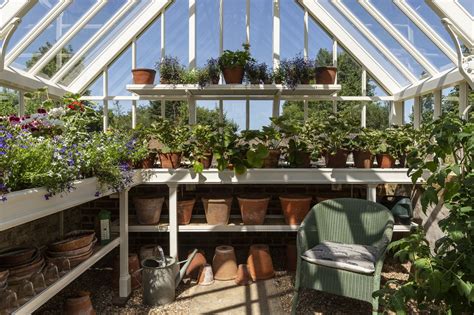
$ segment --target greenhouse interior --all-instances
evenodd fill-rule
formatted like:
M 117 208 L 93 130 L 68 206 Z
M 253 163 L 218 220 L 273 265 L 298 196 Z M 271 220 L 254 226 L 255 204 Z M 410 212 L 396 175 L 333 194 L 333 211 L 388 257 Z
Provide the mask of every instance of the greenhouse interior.
M 474 314 L 474 114 L 474 0 L 0 0 L 0 314 Z

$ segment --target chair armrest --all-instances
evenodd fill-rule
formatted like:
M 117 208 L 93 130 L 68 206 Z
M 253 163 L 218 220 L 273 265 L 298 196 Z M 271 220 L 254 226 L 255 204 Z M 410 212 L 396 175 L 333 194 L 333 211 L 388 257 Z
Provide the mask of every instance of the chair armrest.
M 302 254 L 307 250 L 315 246 L 320 243 L 319 235 L 317 230 L 315 214 L 313 210 L 311 209 L 303 221 L 298 229 L 297 234 L 297 242 L 298 258 Z
M 377 257 L 382 259 L 382 263 L 383 262 L 383 258 L 385 255 L 387 248 L 391 241 L 393 233 L 393 229 L 394 225 L 393 220 L 389 220 L 386 224 L 384 231 L 380 240 L 379 240 L 374 244 L 373 245 L 378 249 L 378 253 Z

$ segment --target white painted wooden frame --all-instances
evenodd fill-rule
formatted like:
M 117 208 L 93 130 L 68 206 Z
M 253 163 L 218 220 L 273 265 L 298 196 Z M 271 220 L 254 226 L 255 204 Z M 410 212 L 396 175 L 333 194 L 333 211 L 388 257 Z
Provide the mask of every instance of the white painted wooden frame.
M 3 31 L 3 29 L 12 22 L 14 18 L 20 18 L 24 16 L 37 2 L 37 0 L 6 0 L 0 7 L 0 31 Z

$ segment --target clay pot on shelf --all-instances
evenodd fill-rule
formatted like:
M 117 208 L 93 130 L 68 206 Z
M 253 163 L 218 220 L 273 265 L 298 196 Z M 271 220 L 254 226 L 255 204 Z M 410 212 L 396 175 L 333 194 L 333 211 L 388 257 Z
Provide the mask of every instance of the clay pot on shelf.
M 215 253 L 212 264 L 214 279 L 219 280 L 230 280 L 235 279 L 237 272 L 237 267 L 236 258 L 234 250 L 235 249 L 231 246 L 224 245 L 216 247 Z
M 407 162 L 406 155 L 403 155 L 398 158 L 399 164 L 398 166 L 401 168 L 403 168 L 407 167 Z
M 317 67 L 315 73 L 316 84 L 334 84 L 337 72 L 337 68 L 335 67 L 330 66 L 326 67 Z
M 188 266 L 185 273 L 186 276 L 196 280 L 198 279 L 201 269 L 207 264 L 207 260 L 206 260 L 204 251 L 200 250 L 195 255 L 193 259 Z M 188 258 L 190 254 L 191 253 L 188 253 Z
M 241 84 L 244 76 L 244 68 L 242 67 L 237 66 L 237 67 L 228 68 L 224 68 L 222 72 L 225 80 L 226 84 Z
M 356 168 L 371 168 L 373 167 L 374 155 L 369 151 L 365 151 L 355 150 L 357 151 L 353 151 L 353 154 L 354 164 Z
M 269 197 L 247 196 L 249 197 L 238 197 L 239 207 L 241 212 L 243 223 L 246 225 L 261 225 L 264 223 L 265 217 L 270 199 Z
M 8 268 L 7 270 L 0 271 L 0 291 L 6 289 L 8 281 L 9 272 Z
M 76 230 L 78 231 L 73 231 L 65 235 L 64 239 L 60 241 L 48 245 L 48 249 L 53 252 L 65 252 L 77 250 L 83 248 L 92 243 L 95 238 L 95 231 L 91 230 Z
M 64 304 L 64 314 L 73 315 L 95 315 L 96 313 L 91 302 L 90 293 L 86 291 L 79 291 L 76 295 L 71 297 L 67 298 Z
M 145 169 L 149 168 L 153 168 L 153 167 L 155 163 L 156 158 L 156 154 L 149 154 L 148 157 L 141 161 L 140 165 L 139 166 L 140 168 Z
M 5 267 L 12 266 L 19 264 L 23 264 L 28 262 L 32 260 L 36 254 L 38 250 L 36 247 L 30 247 L 19 246 L 15 247 L 10 247 L 0 250 L 0 265 Z
M 203 168 L 205 169 L 209 169 L 211 167 L 213 158 L 213 154 L 211 153 L 207 153 L 209 154 L 204 154 L 204 157 L 199 159 L 199 162 L 203 164 Z
M 338 149 L 335 154 L 327 153 L 325 154 L 326 166 L 326 167 L 331 168 L 345 168 L 346 166 L 348 156 L 349 152 L 346 150 L 342 149 Z
M 394 168 L 396 159 L 389 154 L 377 154 L 376 157 L 377 163 L 379 168 Z
M 204 206 L 206 218 L 207 223 L 211 225 L 226 225 L 229 220 L 231 208 L 233 197 L 213 198 L 204 198 L 203 196 L 202 201 Z
M 312 197 L 310 196 L 304 196 L 291 195 L 287 196 L 280 196 L 280 200 L 286 224 L 293 225 L 299 225 L 304 219 L 309 210 L 311 205 Z
M 295 243 L 290 243 L 286 245 L 286 266 L 288 271 L 296 271 L 297 263 L 297 248 Z
M 131 277 L 131 286 L 132 290 L 138 289 L 141 285 L 142 280 L 138 255 L 134 253 L 130 253 L 128 256 L 128 263 L 129 273 Z M 114 288 L 118 289 L 119 285 L 120 271 L 120 256 L 116 256 L 114 263 L 113 274 L 113 278 L 112 283 Z
M 164 197 L 136 197 L 133 199 L 134 205 L 136 210 L 137 220 L 139 224 L 151 225 L 156 224 L 159 222 L 163 204 L 164 202 Z
M 238 266 L 237 275 L 235 279 L 235 283 L 238 285 L 248 285 L 252 283 L 252 279 L 249 272 L 248 267 L 246 264 L 241 264 Z
M 161 164 L 161 168 L 174 169 L 179 168 L 181 163 L 182 154 L 180 152 L 178 153 L 158 153 L 159 159 Z
M 136 69 L 132 69 L 133 81 L 134 84 L 154 84 L 155 77 L 156 73 L 156 71 L 152 69 L 140 68 Z
M 205 265 L 200 268 L 198 279 L 198 284 L 201 285 L 205 286 L 210 285 L 214 283 L 214 279 L 212 267 L 211 265 L 206 263 Z
M 279 161 L 281 153 L 281 150 L 274 149 L 270 149 L 269 151 L 269 155 L 263 160 L 263 168 L 278 168 Z
M 251 276 L 254 281 L 259 280 L 263 280 L 271 278 L 274 276 L 274 272 L 272 258 L 269 250 L 269 246 L 264 244 L 255 244 L 250 246 L 249 255 L 247 261 L 248 268 Z
M 309 152 L 300 151 L 296 153 L 296 158 L 297 160 L 294 166 L 294 167 L 299 168 L 310 168 L 311 166 L 311 153 Z
M 193 199 L 183 200 L 179 200 L 177 203 L 177 208 L 178 224 L 181 225 L 186 225 L 190 223 L 192 216 L 192 214 L 196 199 L 194 197 Z

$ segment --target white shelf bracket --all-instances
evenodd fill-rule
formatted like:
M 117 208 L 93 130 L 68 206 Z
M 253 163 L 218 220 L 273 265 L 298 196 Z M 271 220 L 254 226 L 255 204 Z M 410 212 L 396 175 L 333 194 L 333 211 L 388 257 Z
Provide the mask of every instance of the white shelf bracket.
M 19 19 L 21 18 L 14 18 L 10 23 L 10 24 L 3 29 L 0 33 L 0 72 L 4 70 L 5 64 L 5 56 L 7 48 L 7 47 L 12 36 L 21 20 Z

